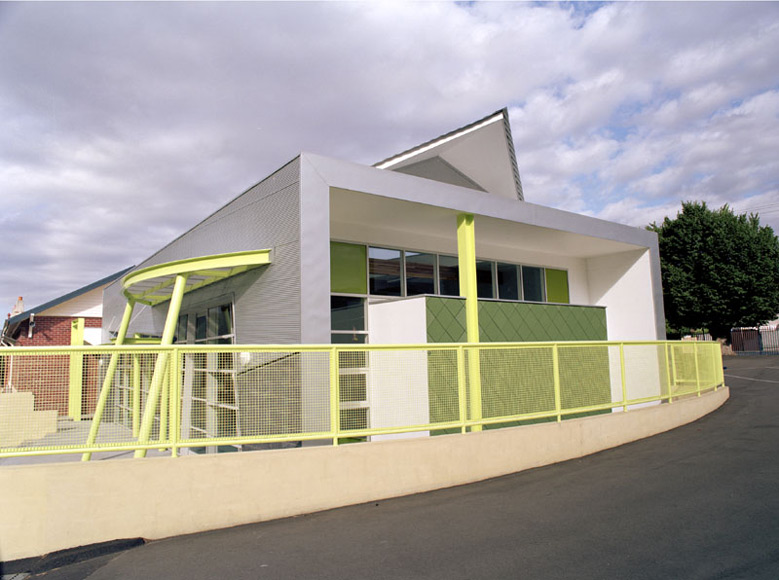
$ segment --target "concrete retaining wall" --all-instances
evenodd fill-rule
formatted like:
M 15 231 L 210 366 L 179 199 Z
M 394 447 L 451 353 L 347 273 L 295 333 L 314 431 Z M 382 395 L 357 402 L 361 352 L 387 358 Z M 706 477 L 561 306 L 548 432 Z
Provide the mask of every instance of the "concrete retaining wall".
M 12 466 L 0 467 L 0 561 L 11 561 L 107 540 L 137 537 L 153 539 L 268 520 L 469 483 L 575 458 L 657 434 L 698 419 L 722 405 L 730 394 L 724 387 L 715 392 L 664 405 L 573 420 L 474 433 L 349 445 L 218 455 Z

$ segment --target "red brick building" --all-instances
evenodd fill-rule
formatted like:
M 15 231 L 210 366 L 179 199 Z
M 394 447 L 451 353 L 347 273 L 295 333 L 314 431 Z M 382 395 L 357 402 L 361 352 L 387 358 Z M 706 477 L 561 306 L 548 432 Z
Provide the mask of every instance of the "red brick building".
M 130 269 L 126 269 L 41 305 L 9 317 L 4 323 L 0 337 L 3 348 L 0 352 L 0 392 L 30 391 L 35 394 L 35 410 L 47 410 L 56 409 L 60 415 L 68 415 L 69 388 L 73 357 L 67 355 L 53 355 L 46 359 L 25 357 L 23 353 L 15 354 L 13 348 L 101 344 L 102 326 L 102 294 L 104 287 L 119 278 Z M 91 414 L 94 408 L 99 387 L 100 369 L 100 357 L 90 355 L 80 360 L 83 390 L 81 414 Z

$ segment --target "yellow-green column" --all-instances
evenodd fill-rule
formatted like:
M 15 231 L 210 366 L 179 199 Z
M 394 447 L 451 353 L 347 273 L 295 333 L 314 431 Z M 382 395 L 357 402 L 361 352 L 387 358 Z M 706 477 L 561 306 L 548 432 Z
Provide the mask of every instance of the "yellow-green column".
M 69 371 L 69 383 L 68 416 L 74 421 L 81 421 L 83 382 L 83 352 L 70 354 Z M 83 346 L 84 342 L 84 338 L 85 318 L 77 318 L 71 321 L 71 346 Z
M 465 297 L 466 323 L 466 335 L 468 343 L 479 343 L 478 297 L 477 290 L 475 236 L 474 218 L 473 214 L 458 214 L 457 219 L 458 253 L 458 260 L 460 295 Z M 479 351 L 473 348 L 468 348 L 468 364 L 470 419 L 477 421 L 482 419 L 481 385 Z M 472 426 L 472 431 L 481 431 L 481 425 Z
M 89 446 L 95 443 L 102 418 L 119 359 L 121 353 L 115 352 L 111 356 L 108 368 L 105 376 L 88 436 L 86 445 Z M 128 299 L 118 333 L 116 339 L 115 346 L 120 347 L 125 340 L 131 317 L 134 306 L 134 300 Z M 91 452 L 82 454 L 82 461 L 89 461 L 91 458 Z
M 138 443 L 148 443 L 150 438 L 158 403 L 163 386 L 163 382 L 167 380 L 167 367 L 171 354 L 167 351 L 161 351 L 157 358 L 141 423 L 138 439 Z M 177 274 L 169 306 L 160 346 L 167 347 L 172 345 L 184 292 L 186 287 L 187 275 L 183 274 Z M 146 456 L 146 449 L 137 449 L 133 455 L 137 458 Z

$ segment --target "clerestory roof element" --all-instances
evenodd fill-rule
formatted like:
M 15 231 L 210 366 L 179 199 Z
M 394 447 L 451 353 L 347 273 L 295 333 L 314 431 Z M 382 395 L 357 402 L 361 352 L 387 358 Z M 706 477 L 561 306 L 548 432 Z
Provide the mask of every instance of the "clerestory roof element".
M 512 199 L 524 200 L 510 127 L 507 107 L 470 124 L 376 163 L 373 167 L 404 173 L 466 187 Z

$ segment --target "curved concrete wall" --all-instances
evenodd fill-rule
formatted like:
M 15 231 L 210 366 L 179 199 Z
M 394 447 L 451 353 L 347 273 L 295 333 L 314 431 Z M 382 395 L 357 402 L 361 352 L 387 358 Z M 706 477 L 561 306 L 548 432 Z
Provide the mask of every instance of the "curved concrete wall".
M 696 420 L 722 405 L 730 395 L 727 387 L 668 405 L 552 423 L 458 435 L 376 442 L 336 447 L 321 447 L 208 456 L 29 465 L 0 467 L 0 560 L 6 562 L 113 539 L 140 537 L 154 539 L 273 519 L 469 483 L 583 456 L 647 437 Z

